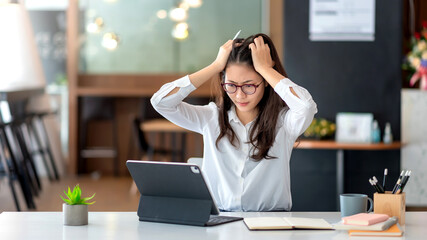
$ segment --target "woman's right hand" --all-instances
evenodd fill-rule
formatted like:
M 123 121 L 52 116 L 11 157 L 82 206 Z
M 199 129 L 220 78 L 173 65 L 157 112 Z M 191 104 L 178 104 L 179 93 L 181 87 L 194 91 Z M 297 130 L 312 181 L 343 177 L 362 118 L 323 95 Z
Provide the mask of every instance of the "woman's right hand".
M 214 65 L 218 72 L 219 72 L 223 71 L 226 65 L 227 61 L 232 49 L 233 44 L 233 40 L 228 40 L 227 42 L 220 47 L 218 54 L 215 60 L 212 64 Z
M 228 40 L 227 42 L 220 47 L 218 54 L 214 62 L 212 63 L 206 67 L 194 73 L 189 75 L 190 80 L 193 85 L 197 88 L 201 86 L 202 84 L 211 79 L 212 79 L 213 76 L 217 75 L 222 71 L 223 71 L 225 67 L 232 49 L 233 44 L 233 40 Z

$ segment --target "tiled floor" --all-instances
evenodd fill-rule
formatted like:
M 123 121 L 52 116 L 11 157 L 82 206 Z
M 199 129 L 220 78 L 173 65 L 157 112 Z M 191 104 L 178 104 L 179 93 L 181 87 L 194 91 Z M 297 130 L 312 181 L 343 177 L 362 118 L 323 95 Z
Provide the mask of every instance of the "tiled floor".
M 37 207 L 37 211 L 62 211 L 62 199 L 60 198 L 60 194 L 64 195 L 63 191 L 69 187 L 72 188 L 78 183 L 82 189 L 82 197 L 88 197 L 95 193 L 96 193 L 94 198 L 95 204 L 89 206 L 89 211 L 136 211 L 138 206 L 139 194 L 136 189 L 137 188 L 132 189 L 133 180 L 129 177 L 100 177 L 95 175 L 93 176 L 88 176 L 68 178 L 64 178 L 57 182 L 50 182 L 46 179 L 43 179 L 42 190 L 40 196 L 37 197 L 35 201 Z M 4 211 L 16 211 L 12 196 L 7 182 L 5 179 L 0 181 L 0 213 Z M 28 211 L 27 209 L 18 185 L 16 185 L 22 211 Z

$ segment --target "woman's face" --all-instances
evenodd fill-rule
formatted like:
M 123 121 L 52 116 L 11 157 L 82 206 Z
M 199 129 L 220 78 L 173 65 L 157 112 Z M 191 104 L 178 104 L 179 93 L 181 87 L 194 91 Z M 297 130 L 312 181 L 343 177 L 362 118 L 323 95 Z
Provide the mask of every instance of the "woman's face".
M 253 68 L 247 65 L 243 64 L 229 64 L 225 70 L 225 84 L 230 83 L 240 86 L 247 84 L 257 85 L 256 91 L 252 94 L 247 94 L 241 89 L 246 87 L 237 87 L 236 92 L 232 93 L 227 92 L 227 94 L 236 106 L 236 110 L 237 114 L 241 113 L 258 114 L 257 106 L 264 94 L 265 87 L 267 83 L 263 79 Z M 250 88 L 252 87 L 246 86 Z

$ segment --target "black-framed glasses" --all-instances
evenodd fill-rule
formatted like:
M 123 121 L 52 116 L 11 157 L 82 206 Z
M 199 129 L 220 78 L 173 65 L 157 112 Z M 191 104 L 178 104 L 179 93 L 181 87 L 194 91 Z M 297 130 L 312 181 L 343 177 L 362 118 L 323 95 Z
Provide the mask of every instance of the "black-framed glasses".
M 232 94 L 236 92 L 238 88 L 241 88 L 242 92 L 248 95 L 251 95 L 255 93 L 257 88 L 262 84 L 262 82 L 257 85 L 253 84 L 248 84 L 238 85 L 231 83 L 221 83 L 222 86 L 225 92 Z

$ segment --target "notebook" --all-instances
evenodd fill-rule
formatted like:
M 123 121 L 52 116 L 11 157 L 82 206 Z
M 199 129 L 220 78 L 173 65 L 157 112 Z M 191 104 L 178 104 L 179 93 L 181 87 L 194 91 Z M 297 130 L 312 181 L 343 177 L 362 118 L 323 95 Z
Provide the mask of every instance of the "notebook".
M 350 230 L 349 232 L 349 236 L 373 236 L 378 237 L 383 236 L 398 237 L 403 235 L 403 231 L 399 224 L 397 223 L 396 223 L 388 229 L 384 231 L 372 231 L 354 230 Z
M 367 226 L 359 225 L 348 225 L 343 223 L 342 221 L 338 223 L 333 225 L 335 230 L 362 230 L 381 231 L 386 230 L 396 223 L 398 219 L 396 217 L 392 217 L 387 220 L 386 221 L 371 225 Z
M 249 230 L 279 230 L 300 229 L 333 229 L 333 226 L 323 219 L 311 218 L 284 217 L 253 217 L 251 218 L 244 218 L 244 222 Z
M 128 160 L 126 164 L 131 175 L 134 180 L 141 195 L 137 213 L 140 221 L 145 221 L 169 223 L 203 226 L 212 226 L 234 221 L 242 220 L 243 218 L 239 217 L 221 216 L 207 185 L 205 181 L 201 170 L 197 165 L 184 163 L 171 163 L 142 161 Z
M 364 213 L 360 213 L 351 216 L 345 217 L 342 218 L 344 224 L 353 225 L 362 225 L 366 226 L 375 224 L 377 223 L 386 221 L 390 217 L 386 214 Z

